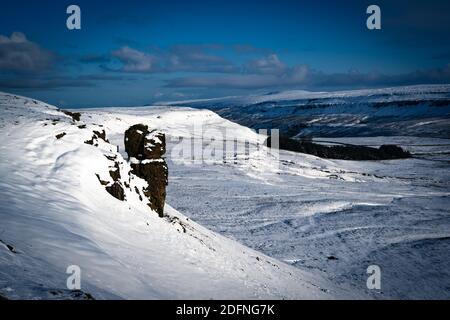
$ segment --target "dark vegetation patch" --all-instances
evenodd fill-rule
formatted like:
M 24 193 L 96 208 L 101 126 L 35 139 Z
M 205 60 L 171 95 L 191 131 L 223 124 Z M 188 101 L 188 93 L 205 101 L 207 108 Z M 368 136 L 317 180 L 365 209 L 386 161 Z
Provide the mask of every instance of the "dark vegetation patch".
M 410 158 L 411 154 L 400 147 L 396 145 L 383 145 L 378 148 L 368 147 L 364 146 L 350 145 L 326 146 L 314 143 L 305 139 L 301 141 L 292 139 L 285 136 L 279 136 L 279 148 L 283 150 L 291 151 L 308 154 L 323 158 L 330 159 L 353 160 L 386 160 Z M 271 137 L 268 137 L 266 142 L 268 147 L 271 147 Z

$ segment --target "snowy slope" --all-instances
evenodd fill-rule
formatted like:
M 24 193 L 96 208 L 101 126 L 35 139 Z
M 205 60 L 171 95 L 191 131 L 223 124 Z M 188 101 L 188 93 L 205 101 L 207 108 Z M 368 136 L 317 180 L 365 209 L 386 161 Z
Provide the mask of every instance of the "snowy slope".
M 169 201 L 165 209 L 171 219 L 161 219 L 133 194 L 127 191 L 127 201 L 121 202 L 107 193 L 95 175 L 106 177 L 111 164 L 105 156 L 116 156 L 120 161 L 120 170 L 128 170 L 128 163 L 124 160 L 123 133 L 127 127 L 136 123 L 148 124 L 151 128 L 158 128 L 175 137 L 192 135 L 191 128 L 194 123 L 204 119 L 211 127 L 231 129 L 238 136 L 256 142 L 262 138 L 250 130 L 223 119 L 211 112 L 176 108 L 145 108 L 84 110 L 79 122 L 55 108 L 37 101 L 13 95 L 0 93 L 0 133 L 2 137 L 0 159 L 0 295 L 9 298 L 44 299 L 81 298 L 66 289 L 66 267 L 77 264 L 82 270 L 82 290 L 97 299 L 120 298 L 130 299 L 227 298 L 272 298 L 276 299 L 309 298 L 327 299 L 354 296 L 352 292 L 343 289 L 321 276 L 288 265 L 202 227 L 174 209 Z M 97 147 L 83 143 L 92 137 L 92 130 L 104 130 L 111 143 L 102 143 Z M 137 178 L 131 183 L 138 185 L 144 182 Z M 169 164 L 169 177 L 172 169 Z
M 320 159 L 309 155 L 280 151 L 279 159 L 263 152 L 227 154 L 226 160 L 204 157 L 211 146 L 220 147 L 223 141 L 209 139 L 225 132 L 221 139 L 228 141 L 236 139 L 241 147 L 245 139 L 253 146 L 263 139 L 248 129 L 228 121 L 207 110 L 193 110 L 176 108 L 146 107 L 89 110 L 89 115 L 95 119 L 104 119 L 108 131 L 112 131 L 118 117 L 129 124 L 136 115 L 144 117 L 169 134 L 167 155 L 170 170 L 167 202 L 194 220 L 218 233 L 294 266 L 301 270 L 329 280 L 338 287 L 347 288 L 355 298 L 427 298 L 448 299 L 450 285 L 449 256 L 450 240 L 450 139 L 403 136 L 360 138 L 326 138 L 338 142 L 377 145 L 396 142 L 413 153 L 414 159 L 403 160 L 358 162 Z M 177 152 L 179 144 L 177 136 L 192 137 L 196 145 L 201 139 L 204 147 L 195 149 L 196 160 L 203 155 L 203 161 L 192 161 L 190 157 L 180 157 Z M 367 266 L 380 265 L 382 272 L 382 290 L 369 291 L 366 286 Z M 121 134 L 113 138 L 115 144 L 121 145 Z
M 308 135 L 324 137 L 389 136 L 405 135 L 410 136 L 428 136 L 450 138 L 450 85 L 425 85 L 417 86 L 330 92 L 311 92 L 299 90 L 280 92 L 258 95 L 172 102 L 166 102 L 161 104 L 211 109 L 226 118 L 252 128 L 278 128 L 285 134 L 291 136 L 299 135 L 303 136 Z
M 368 145 L 397 144 L 413 153 L 413 158 L 405 160 L 357 162 L 319 159 L 309 155 L 281 152 L 278 170 L 265 158 L 252 158 L 234 165 L 172 164 L 172 182 L 169 186 L 169 200 L 173 206 L 208 227 L 255 249 L 326 278 L 339 285 L 350 285 L 353 292 L 360 296 L 367 294 L 375 298 L 416 299 L 448 299 L 450 295 L 450 232 L 450 112 L 449 101 L 450 85 L 440 86 L 423 86 L 327 93 L 315 93 L 295 91 L 245 97 L 231 97 L 208 100 L 168 103 L 213 110 L 226 117 L 255 128 L 280 128 L 290 135 L 313 134 L 315 141 Z M 373 264 L 380 266 L 382 271 L 382 291 L 368 291 L 365 285 L 367 267 Z M 206 201 L 195 201 L 192 194 Z M 236 173 L 237 168 L 242 168 L 242 175 Z

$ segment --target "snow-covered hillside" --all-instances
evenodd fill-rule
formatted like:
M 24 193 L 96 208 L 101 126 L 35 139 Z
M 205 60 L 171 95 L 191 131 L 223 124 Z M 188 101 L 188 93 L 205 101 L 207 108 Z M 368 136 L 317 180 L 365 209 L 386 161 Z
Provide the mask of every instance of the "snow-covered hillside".
M 297 267 L 325 277 L 337 284 L 349 285 L 358 296 L 369 295 L 376 298 L 450 298 L 450 274 L 448 267 L 450 260 L 450 134 L 450 85 L 438 86 L 422 86 L 326 93 L 315 93 L 300 91 L 273 93 L 265 95 L 170 103 L 214 110 L 223 116 L 255 128 L 280 128 L 290 135 L 312 134 L 315 141 L 368 145 L 377 147 L 383 144 L 396 144 L 410 151 L 414 158 L 403 160 L 359 162 L 321 159 L 311 156 L 281 151 L 279 170 L 273 170 L 266 158 L 252 159 L 233 166 L 172 165 L 172 182 L 169 186 L 169 200 L 174 207 L 214 230 Z M 383 276 L 382 291 L 368 291 L 364 284 L 367 278 L 366 269 L 371 264 L 380 265 Z M 192 201 L 191 194 L 195 194 L 206 201 Z M 240 165 L 245 174 L 237 175 L 236 170 Z
M 33 100 L 6 94 L 0 94 L 0 130 L 3 140 L 0 145 L 0 295 L 12 298 L 81 298 L 65 289 L 67 265 L 79 265 L 82 270 L 82 290 L 98 298 L 343 298 L 449 298 L 450 200 L 449 140 L 408 136 L 374 137 L 369 141 L 358 138 L 327 138 L 338 143 L 371 144 L 398 143 L 413 153 L 414 159 L 358 162 L 321 159 L 313 156 L 281 151 L 278 158 L 263 148 L 249 153 L 234 152 L 244 145 L 256 146 L 265 139 L 250 129 L 224 119 L 212 111 L 168 106 L 150 107 L 83 109 L 79 122 L 53 107 Z M 124 150 L 124 131 L 138 122 L 167 133 L 169 177 L 166 210 L 167 218 L 160 218 L 133 194 L 127 194 L 127 202 L 118 201 L 107 193 L 95 175 L 105 176 L 111 164 L 105 156 L 113 155 L 122 161 L 120 169 L 126 172 L 128 167 Z M 371 290 L 366 287 L 368 265 L 379 265 L 382 271 L 382 290 Z M 102 143 L 97 147 L 85 144 L 94 131 L 105 130 L 109 143 Z M 219 150 L 224 143 L 237 139 L 237 143 L 225 157 L 211 157 L 211 150 Z M 188 141 L 194 147 L 193 154 L 179 154 L 180 141 Z
M 331 92 L 311 92 L 299 90 L 271 93 L 260 95 L 230 97 L 211 99 L 170 102 L 162 104 L 194 107 L 211 109 L 226 118 L 252 128 L 279 128 L 283 134 L 291 136 L 342 137 L 371 136 L 430 136 L 440 138 L 450 138 L 450 85 L 426 85 L 416 86 Z
M 123 298 L 149 299 L 270 298 L 276 299 L 313 298 L 327 299 L 352 296 L 352 292 L 341 289 L 322 277 L 301 270 L 251 249 L 200 226 L 172 207 L 170 201 L 166 205 L 166 218 L 160 218 L 131 192 L 127 191 L 127 201 L 121 202 L 106 192 L 96 175 L 107 176 L 111 155 L 120 160 L 120 170 L 126 171 L 130 166 L 124 158 L 123 133 L 132 124 L 141 123 L 163 130 L 170 137 L 191 136 L 191 124 L 205 120 L 211 127 L 232 129 L 236 135 L 255 141 L 261 138 L 250 130 L 223 119 L 212 112 L 175 108 L 151 108 L 84 110 L 79 121 L 50 105 L 15 95 L 0 93 L 0 133 L 2 137 L 0 159 L 0 296 L 12 299 L 22 298 L 33 299 L 88 298 L 90 293 L 94 299 Z M 67 269 L 71 264 L 81 267 L 81 292 L 72 292 L 66 289 Z M 83 142 L 91 138 L 94 131 L 105 131 L 110 143 L 104 142 L 97 147 Z M 136 177 L 133 183 L 137 185 L 144 182 Z M 175 174 L 169 183 L 177 179 Z

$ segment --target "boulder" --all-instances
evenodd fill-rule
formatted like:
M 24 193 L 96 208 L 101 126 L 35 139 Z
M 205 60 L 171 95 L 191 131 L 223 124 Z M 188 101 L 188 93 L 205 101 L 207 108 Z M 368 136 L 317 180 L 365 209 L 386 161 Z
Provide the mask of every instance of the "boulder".
M 141 124 L 137 124 L 129 128 L 125 133 L 125 150 L 130 158 L 132 157 L 138 160 L 155 159 L 159 159 L 164 155 L 166 151 L 165 146 L 166 146 L 165 135 L 157 130 L 149 131 L 148 126 Z

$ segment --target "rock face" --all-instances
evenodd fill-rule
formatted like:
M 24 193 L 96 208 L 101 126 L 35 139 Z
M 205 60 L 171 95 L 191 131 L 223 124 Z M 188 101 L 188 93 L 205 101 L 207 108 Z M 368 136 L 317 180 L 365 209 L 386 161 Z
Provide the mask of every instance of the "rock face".
M 166 195 L 166 187 L 168 183 L 168 170 L 167 165 L 163 156 L 166 151 L 166 143 L 164 134 L 155 130 L 149 131 L 148 126 L 141 124 L 137 124 L 129 128 L 125 133 L 125 149 L 128 155 L 133 174 L 147 181 L 149 187 L 143 190 L 144 194 L 149 200 L 149 207 L 158 213 L 160 217 L 164 217 L 164 207 Z

